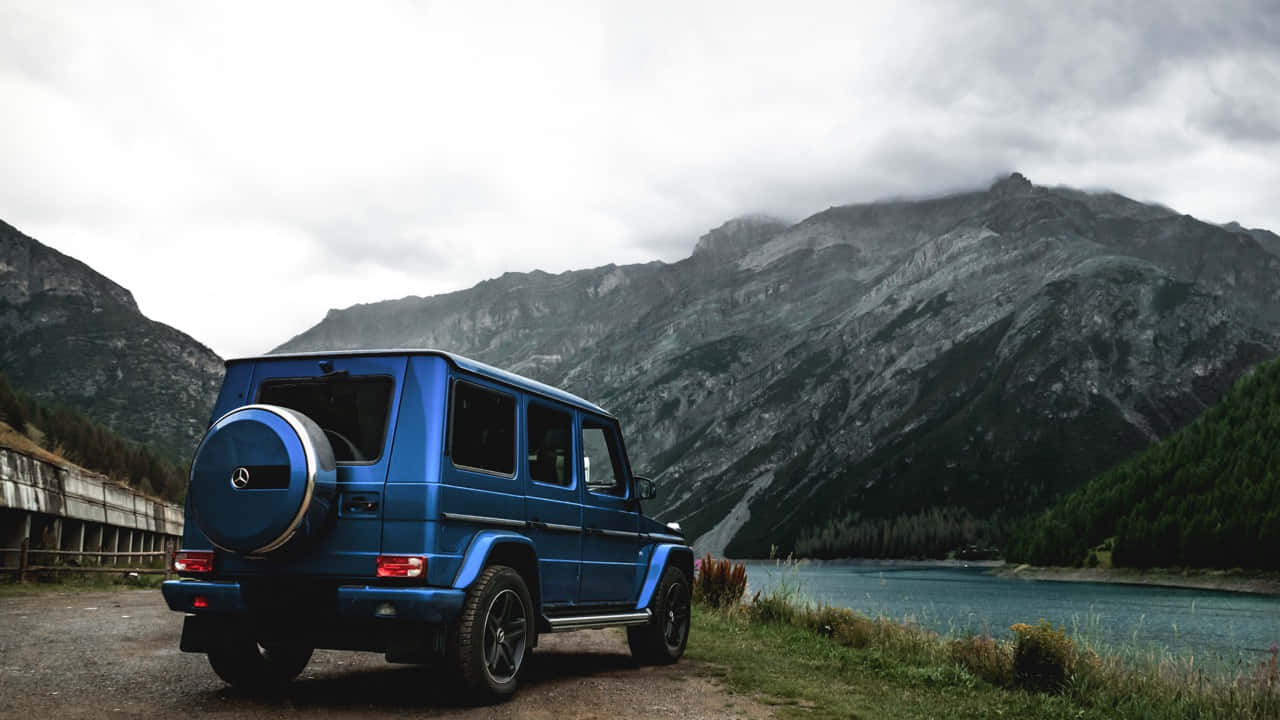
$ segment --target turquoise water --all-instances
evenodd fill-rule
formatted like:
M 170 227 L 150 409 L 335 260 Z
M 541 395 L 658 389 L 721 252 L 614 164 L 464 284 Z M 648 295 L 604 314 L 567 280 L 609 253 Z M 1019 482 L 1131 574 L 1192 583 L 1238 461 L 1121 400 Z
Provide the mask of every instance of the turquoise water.
M 1008 626 L 1018 622 L 1035 623 L 1044 618 L 1097 648 L 1196 656 L 1196 660 L 1228 664 L 1257 662 L 1270 654 L 1273 644 L 1280 643 L 1280 597 L 1188 589 L 1095 583 L 1038 581 L 988 576 L 982 568 L 927 568 L 866 564 L 798 564 L 789 566 L 754 560 L 747 563 L 749 592 L 766 591 L 783 583 L 798 589 L 810 601 L 850 608 L 867 615 L 917 623 L 941 633 L 1009 635 Z

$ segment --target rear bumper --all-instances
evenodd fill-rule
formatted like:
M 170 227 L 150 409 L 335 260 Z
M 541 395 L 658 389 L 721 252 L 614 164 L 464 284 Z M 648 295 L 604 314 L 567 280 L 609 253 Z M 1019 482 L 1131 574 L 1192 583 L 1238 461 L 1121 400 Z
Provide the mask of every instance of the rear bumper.
M 448 588 L 396 588 L 361 586 L 343 586 L 338 589 L 338 614 L 344 617 L 363 618 L 375 617 L 436 623 L 450 622 L 460 614 L 465 597 L 465 591 Z M 386 614 L 388 607 L 395 611 L 393 615 Z
M 337 588 L 335 613 L 342 619 L 367 620 L 373 619 L 439 623 L 451 622 L 459 614 L 465 597 L 465 591 L 450 588 L 412 587 L 341 586 Z M 173 580 L 162 583 L 162 593 L 170 608 L 175 611 L 199 614 L 248 614 L 252 610 L 245 602 L 239 583 L 189 580 Z M 203 607 L 196 607 L 196 597 L 203 598 Z

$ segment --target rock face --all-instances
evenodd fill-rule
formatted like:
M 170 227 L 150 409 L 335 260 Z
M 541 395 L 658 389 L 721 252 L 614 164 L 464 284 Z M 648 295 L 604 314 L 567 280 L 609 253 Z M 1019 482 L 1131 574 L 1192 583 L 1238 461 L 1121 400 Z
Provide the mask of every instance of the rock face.
M 452 295 L 403 299 L 333 311 L 320 324 L 278 348 L 283 351 L 423 345 L 456 351 L 572 390 L 613 410 L 624 422 L 634 466 L 659 480 L 661 517 L 681 521 L 703 549 L 743 556 L 798 548 L 813 555 L 850 552 L 836 536 L 854 524 L 938 510 L 998 523 L 1038 507 L 1136 450 L 1184 425 L 1217 399 L 1243 371 L 1280 350 L 1280 260 L 1269 232 L 1213 225 L 1116 195 L 1037 186 L 1016 173 L 985 190 L 933 199 L 833 207 L 794 225 L 760 217 L 740 218 L 706 234 L 686 260 L 571 272 L 508 274 Z
M 186 462 L 204 429 L 223 374 L 222 361 L 215 353 L 185 334 L 142 316 L 130 292 L 83 264 L 38 242 L 0 221 L 0 371 L 8 375 L 12 383 L 40 399 L 76 408 L 130 439 L 151 445 L 179 462 Z

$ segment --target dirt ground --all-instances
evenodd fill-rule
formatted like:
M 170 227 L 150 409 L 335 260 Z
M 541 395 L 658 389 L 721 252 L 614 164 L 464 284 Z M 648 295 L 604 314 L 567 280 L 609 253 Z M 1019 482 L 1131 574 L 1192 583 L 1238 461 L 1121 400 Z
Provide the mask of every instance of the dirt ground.
M 416 667 L 389 664 L 378 654 L 318 650 L 300 677 L 277 697 L 251 697 L 230 688 L 214 675 L 204 656 L 181 653 L 178 648 L 182 616 L 167 609 L 158 590 L 125 590 L 0 597 L 0 718 L 47 718 L 172 717 L 216 715 L 230 718 L 287 717 L 328 717 L 563 718 L 770 718 L 770 708 L 724 690 L 714 681 L 715 669 L 686 660 L 669 667 L 638 667 L 632 662 L 622 632 L 613 629 L 542 636 L 515 698 L 503 705 L 470 708 L 449 691 L 447 680 Z

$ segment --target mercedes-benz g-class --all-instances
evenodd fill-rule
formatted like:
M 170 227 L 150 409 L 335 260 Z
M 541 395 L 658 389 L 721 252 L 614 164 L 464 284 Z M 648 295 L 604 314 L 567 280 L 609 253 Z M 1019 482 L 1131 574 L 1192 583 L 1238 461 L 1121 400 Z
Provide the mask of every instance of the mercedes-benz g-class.
M 655 496 L 653 481 L 632 474 L 617 419 L 598 406 L 558 389 L 447 352 L 412 350 L 273 355 L 229 361 L 212 420 L 192 460 L 182 549 L 172 559 L 180 579 L 163 583 L 163 594 L 171 609 L 185 613 L 181 650 L 207 654 L 215 673 L 234 686 L 255 690 L 285 683 L 302 671 L 315 648 L 381 652 L 392 662 L 436 664 L 451 670 L 470 693 L 493 700 L 511 696 L 540 633 L 624 626 L 634 658 L 645 663 L 671 663 L 683 654 L 689 630 L 693 555 L 679 529 L 643 516 L 642 502 Z

